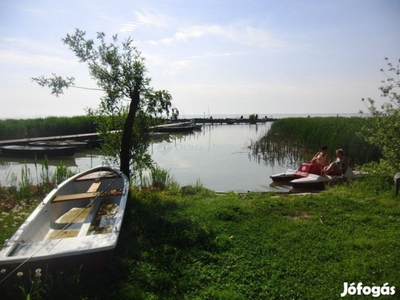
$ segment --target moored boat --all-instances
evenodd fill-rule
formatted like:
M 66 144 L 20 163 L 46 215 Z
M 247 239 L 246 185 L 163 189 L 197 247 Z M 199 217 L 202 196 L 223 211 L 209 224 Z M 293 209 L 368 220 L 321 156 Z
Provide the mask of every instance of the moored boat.
M 173 123 L 155 126 L 151 129 L 155 132 L 190 132 L 197 129 L 201 129 L 201 125 L 197 126 L 194 122 L 181 122 L 177 123 Z
M 320 164 L 308 163 L 301 163 L 297 170 L 291 169 L 289 169 L 285 172 L 272 175 L 269 177 L 275 182 L 289 182 L 295 179 L 304 178 L 308 176 L 310 174 L 321 175 L 321 172 L 323 168 Z
M 10 156 L 23 157 L 45 157 L 43 156 L 51 157 L 74 156 L 77 147 L 73 146 L 58 147 L 36 146 L 12 145 L 8 145 L 0 147 L 1 153 L 2 154 Z
M 67 140 L 63 140 L 65 141 L 39 141 L 31 142 L 30 141 L 29 146 L 42 147 L 68 147 L 73 146 L 71 147 L 76 147 L 76 149 L 81 150 L 85 149 L 88 144 L 87 142 L 83 141 Z
M 117 243 L 125 210 L 129 186 L 128 179 L 121 171 L 105 166 L 100 166 L 88 170 L 74 176 L 63 182 L 49 193 L 9 240 L 5 243 L 4 247 L 0 252 L 0 269 L 7 271 L 0 275 L 0 281 L 4 280 L 11 274 L 19 270 L 31 270 L 35 268 L 50 269 L 74 265 L 93 265 L 100 266 L 110 258 Z
M 270 176 L 274 183 L 287 183 L 291 185 L 294 189 L 309 188 L 313 188 L 319 189 L 324 187 L 328 183 L 336 180 L 345 179 L 351 179 L 356 177 L 357 175 L 349 166 L 343 175 L 326 175 L 322 174 L 323 167 L 319 164 L 311 163 L 301 163 L 297 170 L 289 169 L 286 172 L 280 173 Z
M 334 175 L 308 174 L 308 176 L 291 180 L 290 183 L 291 184 L 293 188 L 297 189 L 306 188 L 314 188 L 318 189 L 323 188 L 328 183 L 344 179 L 352 179 L 356 177 L 356 175 L 349 166 L 343 175 Z

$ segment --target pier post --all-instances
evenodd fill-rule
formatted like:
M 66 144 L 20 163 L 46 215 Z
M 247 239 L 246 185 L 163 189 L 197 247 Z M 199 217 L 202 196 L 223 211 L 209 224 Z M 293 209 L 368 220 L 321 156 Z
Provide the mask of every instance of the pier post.
M 398 196 L 398 194 L 400 187 L 400 173 L 396 173 L 394 176 L 395 188 L 395 195 Z

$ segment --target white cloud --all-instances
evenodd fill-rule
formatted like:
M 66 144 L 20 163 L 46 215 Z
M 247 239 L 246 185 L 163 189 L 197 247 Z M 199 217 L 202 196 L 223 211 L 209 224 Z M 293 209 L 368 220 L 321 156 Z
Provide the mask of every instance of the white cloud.
M 172 60 L 168 60 L 161 56 L 153 55 L 148 54 L 150 55 L 146 55 L 146 60 L 149 64 L 150 69 L 154 67 L 154 69 L 159 70 L 163 70 L 160 72 L 164 75 L 173 75 L 177 74 L 192 65 L 193 63 L 191 59 Z
M 166 25 L 168 22 L 168 17 L 162 14 L 152 14 L 145 12 L 141 13 L 137 12 L 134 14 L 136 14 L 137 22 L 141 25 L 149 25 L 158 27 L 162 27 Z
M 133 30 L 138 26 L 133 22 L 128 22 L 126 23 L 121 25 L 119 29 L 120 32 L 127 33 L 135 31 Z
M 193 26 L 180 30 L 173 35 L 173 37 L 163 39 L 159 42 L 170 44 L 174 42 L 184 42 L 196 38 L 200 38 L 208 36 L 213 36 L 225 39 L 236 44 L 254 46 L 265 49 L 271 49 L 285 47 L 285 42 L 273 37 L 273 35 L 264 29 L 255 28 L 244 23 L 239 23 L 241 24 L 228 26 L 210 25 L 199 25 Z
M 191 65 L 191 61 L 189 60 L 177 60 L 179 61 L 175 61 L 171 62 L 167 68 L 165 73 L 170 74 L 176 74 Z
M 139 26 L 146 26 L 163 27 L 169 24 L 169 18 L 166 16 L 162 14 L 153 14 L 146 12 L 135 12 L 135 17 L 133 21 L 129 21 L 125 23 L 124 23 L 120 26 L 119 31 L 126 33 L 132 32 Z
M 212 32 L 215 31 L 221 31 L 219 26 L 209 26 L 205 25 L 207 26 L 192 26 L 186 29 L 184 29 L 180 31 L 175 34 L 173 40 L 180 41 L 185 41 L 191 38 L 199 38 L 203 36 L 208 34 L 213 35 L 219 35 L 215 33 Z

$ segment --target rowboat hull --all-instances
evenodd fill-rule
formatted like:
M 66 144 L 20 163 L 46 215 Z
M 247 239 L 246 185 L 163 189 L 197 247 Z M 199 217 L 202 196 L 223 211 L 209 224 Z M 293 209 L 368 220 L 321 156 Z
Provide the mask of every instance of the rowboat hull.
M 175 123 L 160 125 L 152 127 L 152 130 L 155 132 L 171 133 L 182 132 L 192 132 L 197 129 L 201 129 L 201 126 L 197 126 L 195 123 L 191 122 L 181 122 L 179 123 Z
M 86 171 L 76 175 L 65 181 L 49 193 L 6 244 L 0 252 L 0 269 L 6 269 L 6 273 L 2 274 L 0 278 L 18 270 L 23 270 L 35 268 L 52 269 L 60 268 L 60 266 L 69 267 L 80 264 L 96 266 L 105 262 L 111 257 L 118 240 L 126 205 L 129 183 L 125 175 L 118 171 L 109 167 L 101 166 Z
M 64 141 L 37 141 L 29 143 L 29 146 L 38 147 L 53 147 L 51 148 L 58 147 L 76 147 L 77 150 L 84 150 L 88 144 L 87 142 L 83 141 L 66 140 Z
M 0 147 L 1 153 L 5 155 L 19 157 L 46 157 L 44 156 L 51 157 L 67 157 L 74 156 L 76 150 L 76 146 L 54 147 L 48 147 L 30 146 L 10 145 L 6 146 Z

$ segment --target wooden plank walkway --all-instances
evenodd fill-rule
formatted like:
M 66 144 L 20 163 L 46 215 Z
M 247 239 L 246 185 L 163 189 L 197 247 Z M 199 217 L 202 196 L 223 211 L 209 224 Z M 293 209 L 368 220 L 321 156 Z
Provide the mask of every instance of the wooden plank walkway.
M 39 137 L 18 139 L 4 140 L 0 140 L 0 146 L 11 145 L 24 145 L 28 144 L 32 142 L 45 141 L 50 141 L 73 140 L 94 140 L 99 138 L 99 133 L 87 133 L 85 134 L 63 135 L 55 136 Z M 198 118 L 193 119 L 179 119 L 175 122 L 190 122 L 193 120 L 197 124 L 252 124 L 261 123 L 272 122 L 276 119 L 270 118 L 265 118 L 254 120 L 236 118 L 236 119 L 229 118 L 223 119 L 214 119 Z M 175 124 L 171 123 L 163 126 L 172 126 Z M 155 137 L 157 137 L 157 133 L 154 133 Z
M 180 119 L 175 122 L 189 122 L 193 120 L 197 124 L 254 124 L 261 123 L 272 122 L 276 119 L 272 118 L 262 118 L 254 120 L 251 120 L 247 118 L 217 118 L 213 119 L 209 118 L 196 118 L 192 119 Z
M 0 140 L 0 146 L 9 145 L 11 145 L 28 144 L 32 142 L 45 141 L 69 140 L 88 140 L 100 138 L 98 133 L 87 133 L 85 134 L 64 135 L 56 136 L 41 137 L 29 138 L 20 139 L 4 140 Z

